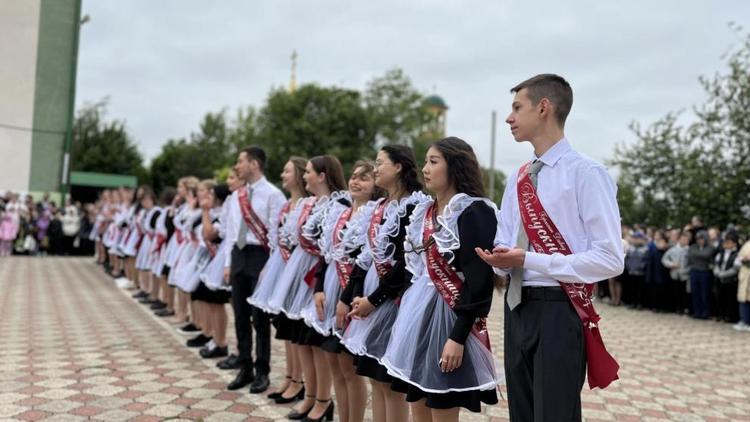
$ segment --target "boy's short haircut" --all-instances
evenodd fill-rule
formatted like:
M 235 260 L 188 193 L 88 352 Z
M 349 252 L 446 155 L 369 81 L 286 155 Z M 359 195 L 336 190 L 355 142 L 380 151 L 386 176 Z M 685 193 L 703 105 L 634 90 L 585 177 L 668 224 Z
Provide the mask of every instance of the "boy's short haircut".
M 522 82 L 511 89 L 511 93 L 517 93 L 523 89 L 527 89 L 527 94 L 533 105 L 537 105 L 543 98 L 547 98 L 554 106 L 555 118 L 560 127 L 564 127 L 565 122 L 572 107 L 573 99 L 572 89 L 569 84 L 563 77 L 553 74 L 541 74 L 533 77 Z

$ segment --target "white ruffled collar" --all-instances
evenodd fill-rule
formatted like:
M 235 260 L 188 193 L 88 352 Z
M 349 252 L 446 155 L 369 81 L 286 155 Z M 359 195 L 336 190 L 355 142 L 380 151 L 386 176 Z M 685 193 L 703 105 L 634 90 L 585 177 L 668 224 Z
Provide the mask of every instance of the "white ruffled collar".
M 451 263 L 455 258 L 455 251 L 460 248 L 460 235 L 458 227 L 458 220 L 465 210 L 475 202 L 483 202 L 492 209 L 499 219 L 499 212 L 495 203 L 487 198 L 469 196 L 463 192 L 453 196 L 443 211 L 437 218 L 436 232 L 432 235 L 439 252 Z M 423 239 L 424 221 L 427 211 L 435 201 L 430 201 L 419 204 L 411 215 L 409 224 L 406 229 L 406 236 L 405 245 L 407 270 L 415 274 L 424 269 L 424 262 L 422 258 L 423 248 Z

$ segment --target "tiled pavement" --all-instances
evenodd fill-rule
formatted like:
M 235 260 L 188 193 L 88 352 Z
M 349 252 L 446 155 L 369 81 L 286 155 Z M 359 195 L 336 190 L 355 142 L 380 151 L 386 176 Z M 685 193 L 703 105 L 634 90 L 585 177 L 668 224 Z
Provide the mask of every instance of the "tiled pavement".
M 271 406 L 263 397 L 224 390 L 232 375 L 214 368 L 213 361 L 202 361 L 195 352 L 182 346 L 185 339 L 175 333 L 173 326 L 152 316 L 112 283 L 89 258 L 0 258 L 0 419 L 5 420 L 203 420 L 242 420 L 259 421 L 284 420 L 288 407 Z M 632 311 L 600 304 L 605 341 L 622 366 L 621 380 L 606 390 L 583 391 L 584 420 L 649 421 L 737 421 L 750 419 L 750 333 L 737 333 L 724 324 L 694 320 L 684 317 Z M 462 413 L 461 421 L 507 421 L 507 408 L 502 400 L 500 405 L 485 408 L 482 414 Z M 499 363 L 502 359 L 502 317 L 499 306 L 491 316 L 490 328 Z M 274 343 L 274 382 L 283 372 L 283 350 Z

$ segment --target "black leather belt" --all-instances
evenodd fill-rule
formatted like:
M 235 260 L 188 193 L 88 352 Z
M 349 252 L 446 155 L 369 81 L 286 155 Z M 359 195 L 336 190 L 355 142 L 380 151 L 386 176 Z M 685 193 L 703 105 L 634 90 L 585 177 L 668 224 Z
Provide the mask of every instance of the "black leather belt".
M 551 301 L 569 301 L 567 295 L 561 287 L 534 287 L 528 286 L 522 288 L 522 301 L 530 300 Z

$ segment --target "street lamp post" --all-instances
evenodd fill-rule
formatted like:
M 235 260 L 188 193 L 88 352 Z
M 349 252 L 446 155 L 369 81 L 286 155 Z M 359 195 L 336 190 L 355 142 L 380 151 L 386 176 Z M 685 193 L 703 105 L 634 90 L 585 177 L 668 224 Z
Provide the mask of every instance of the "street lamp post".
M 69 109 L 64 146 L 63 165 L 61 178 L 62 192 L 61 206 L 64 206 L 66 197 L 69 193 L 70 187 L 71 152 L 73 137 L 73 127 L 75 108 L 75 95 L 76 89 L 77 67 L 80 33 L 81 26 L 90 20 L 88 14 L 81 19 L 81 0 L 75 0 L 75 11 L 74 20 L 75 24 L 73 44 L 72 65 L 69 90 Z

